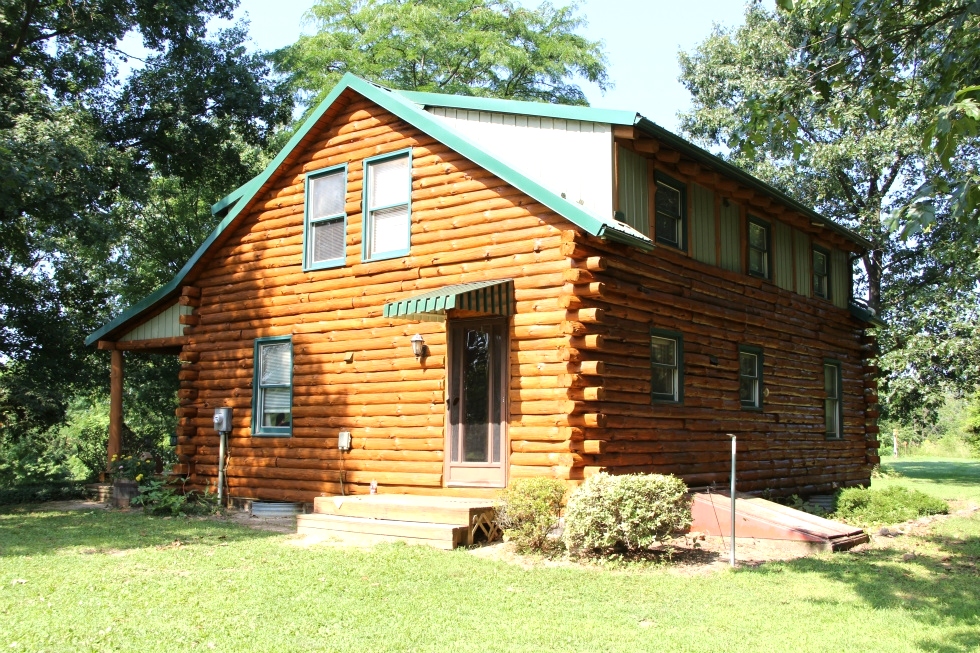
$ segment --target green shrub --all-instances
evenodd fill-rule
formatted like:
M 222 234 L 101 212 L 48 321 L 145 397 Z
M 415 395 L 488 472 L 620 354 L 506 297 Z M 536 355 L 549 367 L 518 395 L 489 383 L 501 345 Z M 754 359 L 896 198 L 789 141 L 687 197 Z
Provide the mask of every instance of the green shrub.
M 837 498 L 837 510 L 834 518 L 861 525 L 872 525 L 898 523 L 922 516 L 948 513 L 948 504 L 941 499 L 933 497 L 920 491 L 899 486 L 894 486 L 879 490 L 877 489 L 854 487 L 841 490 Z
M 547 537 L 559 522 L 562 501 L 566 488 L 564 481 L 543 477 L 515 479 L 500 496 L 500 501 L 497 508 L 497 521 L 507 536 L 515 545 L 519 552 L 548 552 L 559 546 L 561 541 Z
M 150 478 L 139 485 L 140 494 L 132 499 L 132 504 L 143 507 L 146 513 L 154 515 L 174 516 L 187 515 L 206 515 L 220 512 L 216 494 L 208 492 L 185 491 L 183 487 L 179 488 L 162 480 Z
M 41 483 L 16 485 L 11 487 L 0 487 L 0 505 L 6 505 L 40 503 L 48 501 L 60 501 L 86 498 L 86 490 L 82 484 L 73 482 L 49 482 Z
M 687 494 L 687 486 L 679 479 L 671 475 L 641 474 L 613 476 L 603 472 L 591 477 L 570 496 L 565 516 L 564 541 L 570 552 L 603 553 L 617 550 L 636 551 L 664 541 L 673 534 L 688 527 L 691 522 L 691 502 Z

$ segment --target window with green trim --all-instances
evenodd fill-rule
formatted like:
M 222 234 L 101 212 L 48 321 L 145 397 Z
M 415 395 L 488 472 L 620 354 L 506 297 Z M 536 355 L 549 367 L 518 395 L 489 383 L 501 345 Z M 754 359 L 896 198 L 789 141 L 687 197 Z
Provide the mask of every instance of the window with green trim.
M 651 329 L 650 334 L 651 358 L 651 398 L 653 402 L 681 403 L 683 399 L 683 336 L 679 333 L 655 329 Z
M 748 221 L 748 275 L 769 279 L 771 275 L 770 253 L 771 249 L 771 234 L 770 225 L 754 217 L 750 217 Z
M 813 292 L 814 296 L 826 299 L 830 299 L 830 257 L 829 252 L 821 248 L 814 246 L 812 250 L 813 278 Z
M 665 175 L 658 173 L 656 177 L 655 210 L 655 233 L 656 241 L 682 250 L 686 248 L 685 238 L 686 228 L 686 189 L 685 185 Z
M 841 365 L 839 361 L 831 360 L 824 360 L 824 409 L 825 433 L 828 438 L 837 439 L 842 437 L 842 405 L 841 396 L 842 376 Z
M 411 151 L 365 159 L 364 210 L 365 221 L 364 238 L 364 260 L 378 260 L 408 254 L 410 247 Z
M 254 359 L 255 368 L 253 386 L 253 435 L 278 436 L 287 436 L 291 434 L 292 418 L 292 344 L 290 336 L 277 338 L 263 338 L 255 340 Z
M 346 201 L 347 173 L 346 166 L 307 174 L 304 232 L 304 270 L 332 267 L 344 264 L 346 252 Z
M 763 349 L 743 345 L 739 347 L 739 396 L 742 408 L 757 410 L 762 408 L 763 386 Z

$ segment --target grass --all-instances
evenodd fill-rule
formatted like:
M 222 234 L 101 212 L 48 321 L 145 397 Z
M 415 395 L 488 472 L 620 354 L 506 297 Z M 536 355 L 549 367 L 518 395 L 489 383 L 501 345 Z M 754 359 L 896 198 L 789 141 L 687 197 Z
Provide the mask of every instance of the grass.
M 665 568 L 602 569 L 538 566 L 530 569 L 477 557 L 465 551 L 446 552 L 399 545 L 378 546 L 371 550 L 291 546 L 291 536 L 251 530 L 234 524 L 194 519 L 166 519 L 113 511 L 39 512 L 20 510 L 0 515 L 0 649 L 40 651 L 543 651 L 907 651 L 970 652 L 980 648 L 980 516 L 948 518 L 925 536 L 888 539 L 888 548 L 820 556 L 698 576 L 684 576 Z M 907 482 L 926 482 L 928 474 L 910 469 Z M 964 482 L 963 494 L 977 490 Z
M 971 500 L 980 504 L 980 460 L 916 457 L 893 461 L 889 456 L 882 461 L 882 468 L 887 471 L 894 471 L 902 476 L 896 477 L 874 478 L 872 484 L 872 488 L 883 488 L 899 485 L 915 489 L 946 500 Z

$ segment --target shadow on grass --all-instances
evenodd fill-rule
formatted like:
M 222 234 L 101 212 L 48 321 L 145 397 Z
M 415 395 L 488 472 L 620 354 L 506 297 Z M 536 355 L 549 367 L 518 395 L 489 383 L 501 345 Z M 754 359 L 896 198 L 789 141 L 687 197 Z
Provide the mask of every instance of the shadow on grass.
M 0 557 L 44 555 L 54 553 L 106 553 L 148 548 L 164 548 L 204 544 L 213 546 L 219 544 L 262 539 L 278 535 L 272 532 L 255 530 L 239 525 L 212 519 L 196 518 L 171 518 L 149 517 L 137 511 L 81 510 L 62 512 L 42 512 L 21 508 L 0 513 Z
M 975 486 L 980 484 L 980 461 L 945 461 L 908 460 L 904 461 L 888 462 L 887 466 L 897 471 L 905 477 L 909 479 L 934 481 L 946 484 Z
M 980 576 L 974 563 L 980 550 L 980 537 L 950 538 L 935 536 L 923 539 L 937 543 L 944 556 L 938 557 L 922 555 L 906 560 L 902 557 L 905 551 L 890 548 L 853 553 L 835 554 L 831 557 L 804 558 L 745 570 L 739 573 L 772 574 L 790 570 L 797 573 L 816 573 L 829 580 L 852 588 L 865 603 L 876 611 L 901 609 L 913 620 L 946 631 L 941 639 L 931 638 L 916 642 L 918 649 L 946 653 L 980 650 Z

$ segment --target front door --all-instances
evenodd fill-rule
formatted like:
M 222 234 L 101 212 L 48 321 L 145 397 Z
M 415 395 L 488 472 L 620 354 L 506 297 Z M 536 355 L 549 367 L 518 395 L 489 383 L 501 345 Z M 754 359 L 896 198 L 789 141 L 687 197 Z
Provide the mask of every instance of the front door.
M 450 357 L 447 390 L 447 416 L 446 477 L 448 485 L 504 487 L 506 483 L 506 438 L 504 425 L 507 418 L 507 365 L 509 350 L 506 321 L 501 319 L 455 320 L 449 324 Z

